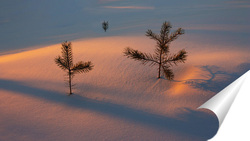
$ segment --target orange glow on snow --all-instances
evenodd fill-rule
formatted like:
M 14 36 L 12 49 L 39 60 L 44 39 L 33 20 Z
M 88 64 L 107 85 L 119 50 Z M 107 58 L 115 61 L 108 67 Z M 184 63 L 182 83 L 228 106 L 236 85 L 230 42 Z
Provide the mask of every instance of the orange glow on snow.
M 72 41 L 74 62 L 83 61 L 92 61 L 94 65 L 94 69 L 86 74 L 76 75 L 73 81 L 76 83 L 76 92 L 92 99 L 97 97 L 110 100 L 112 103 L 127 104 L 132 107 L 137 107 L 140 103 L 144 103 L 144 108 L 151 109 L 160 113 L 174 113 L 174 109 L 182 105 L 192 107 L 200 102 L 199 96 L 200 90 L 192 88 L 183 82 L 193 79 L 202 79 L 207 80 L 207 74 L 200 69 L 199 66 L 214 65 L 219 66 L 223 65 L 224 69 L 229 69 L 233 71 L 234 67 L 238 64 L 246 62 L 248 54 L 246 51 L 223 51 L 213 52 L 208 49 L 198 50 L 195 48 L 186 49 L 188 53 L 187 63 L 174 67 L 175 71 L 176 81 L 170 82 L 167 80 L 160 80 L 156 81 L 157 69 L 155 66 L 151 67 L 142 65 L 141 63 L 127 58 L 122 53 L 125 47 L 131 47 L 147 53 L 154 51 L 155 42 L 143 36 L 118 36 L 114 37 L 107 37 Z M 67 92 L 67 87 L 65 87 L 65 72 L 60 69 L 54 62 L 54 58 L 61 54 L 61 45 L 57 44 L 42 48 L 19 53 L 0 56 L 0 79 L 22 82 L 30 86 L 65 93 Z M 170 97 L 178 97 L 178 101 L 173 102 L 169 101 Z M 149 97 L 163 101 L 158 103 L 151 101 Z M 123 95 L 131 95 L 127 97 L 137 97 L 137 99 L 129 100 Z M 186 42 L 180 42 L 174 47 L 184 46 Z M 188 100 L 189 96 L 193 96 L 197 99 Z M 195 46 L 202 46 L 200 43 Z M 232 56 L 239 59 L 232 59 Z M 227 47 L 221 46 L 222 49 Z M 164 107 L 168 107 L 167 111 Z

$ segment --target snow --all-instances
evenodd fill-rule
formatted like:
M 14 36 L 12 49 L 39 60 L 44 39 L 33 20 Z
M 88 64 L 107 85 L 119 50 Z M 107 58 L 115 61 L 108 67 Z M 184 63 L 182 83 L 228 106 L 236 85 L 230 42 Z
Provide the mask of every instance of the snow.
M 99 38 L 81 39 L 72 41 L 74 61 L 92 61 L 95 66 L 93 70 L 85 74 L 79 74 L 74 77 L 73 82 L 75 84 L 72 96 L 67 96 L 68 88 L 65 82 L 65 74 L 54 62 L 54 58 L 61 53 L 60 49 L 61 45 L 57 44 L 36 49 L 13 54 L 4 55 L 0 56 L 0 125 L 0 140 L 190 140 L 195 141 L 208 139 L 216 134 L 218 126 L 218 122 L 215 116 L 212 112 L 204 110 L 196 110 L 201 104 L 218 92 L 222 85 L 217 85 L 215 90 L 213 84 L 227 84 L 249 67 L 248 56 L 247 51 L 241 50 L 242 51 L 231 50 L 222 55 L 221 52 L 215 53 L 211 49 L 205 49 L 201 51 L 197 51 L 202 44 L 198 42 L 192 43 L 185 40 L 179 42 L 171 45 L 171 51 L 176 51 L 182 47 L 185 46 L 189 54 L 187 63 L 178 66 L 174 68 L 176 77 L 174 81 L 169 81 L 165 79 L 157 79 L 157 67 L 144 66 L 138 62 L 128 59 L 122 54 L 124 48 L 128 46 L 147 52 L 153 51 L 154 47 L 154 41 L 142 36 L 113 36 Z M 225 57 L 232 54 L 241 56 L 241 59 L 228 62 L 229 58 Z M 241 71 L 236 71 L 239 64 L 243 64 Z M 235 68 L 230 71 L 224 71 L 228 68 Z M 226 46 L 220 46 L 222 51 Z M 213 59 L 206 59 L 209 55 Z
M 202 104 L 237 78 L 250 69 L 249 46 L 249 37 L 250 21 L 248 17 L 249 1 L 219 0 L 202 1 L 198 0 L 187 1 L 183 0 L 174 1 L 158 0 L 76 0 L 72 1 L 64 0 L 26 1 L 12 0 L 10 1 L 1 1 L 0 8 L 0 91 L 0 140 L 32 140 L 140 140 L 197 141 L 209 139 L 217 132 L 218 122 L 214 114 L 206 110 L 195 110 Z M 128 59 L 122 54 L 124 47 L 130 47 L 145 52 L 150 52 L 154 51 L 155 42 L 144 36 L 145 32 L 149 29 L 158 34 L 161 24 L 165 21 L 171 21 L 174 30 L 181 27 L 185 30 L 185 34 L 171 44 L 170 51 L 174 53 L 181 49 L 185 48 L 188 53 L 187 63 L 174 67 L 175 81 L 170 81 L 163 79 L 157 79 L 157 67 L 144 66 L 138 62 Z M 74 61 L 92 61 L 95 66 L 93 70 L 86 74 L 78 74 L 73 78 L 74 87 L 72 96 L 67 96 L 68 90 L 65 73 L 54 62 L 54 58 L 61 53 L 60 43 L 66 40 L 72 41 Z M 109 22 L 110 26 L 106 33 L 102 30 L 101 24 L 104 20 Z

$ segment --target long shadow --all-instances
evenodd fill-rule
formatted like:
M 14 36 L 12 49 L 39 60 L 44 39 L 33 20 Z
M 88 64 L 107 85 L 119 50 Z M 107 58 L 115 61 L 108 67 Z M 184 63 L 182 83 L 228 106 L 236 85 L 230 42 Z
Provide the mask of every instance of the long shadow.
M 227 86 L 250 69 L 250 63 L 243 63 L 239 65 L 238 64 L 237 69 L 239 71 L 232 73 L 225 71 L 221 71 L 219 66 L 201 66 L 200 69 L 204 70 L 202 71 L 208 72 L 208 75 L 209 79 L 194 79 L 186 80 L 184 83 L 196 89 L 200 89 L 202 90 L 209 91 L 217 93 Z M 222 79 L 215 79 L 220 76 L 225 78 Z
M 135 109 L 127 107 L 123 105 L 115 104 L 91 99 L 77 95 L 67 96 L 64 94 L 60 93 L 32 87 L 23 85 L 19 82 L 9 80 L 5 80 L 1 79 L 0 82 L 0 89 L 17 92 L 20 94 L 26 95 L 37 98 L 43 99 L 48 101 L 73 107 L 82 109 L 89 110 L 99 113 L 108 115 L 117 118 L 130 121 L 136 124 L 142 124 L 154 128 L 167 131 L 165 132 L 172 131 L 182 133 L 188 135 L 195 136 L 201 139 L 201 140 L 205 140 L 210 138 L 214 136 L 217 131 L 218 127 L 218 121 L 215 115 L 209 114 L 205 112 L 201 111 L 196 111 L 186 108 L 182 108 L 179 113 L 178 118 L 172 118 L 160 115 L 158 115 Z

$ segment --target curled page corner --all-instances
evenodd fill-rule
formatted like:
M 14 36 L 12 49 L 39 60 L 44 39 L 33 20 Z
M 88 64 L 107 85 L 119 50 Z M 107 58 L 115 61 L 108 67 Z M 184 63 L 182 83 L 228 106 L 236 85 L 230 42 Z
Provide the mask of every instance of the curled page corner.
M 240 139 L 245 140 L 250 140 L 250 135 L 245 131 L 249 131 L 250 125 L 250 90 L 250 70 L 249 70 L 239 78 L 225 88 L 198 108 L 199 109 L 203 108 L 208 109 L 215 113 L 218 119 L 219 123 L 219 128 L 217 134 L 210 140 L 212 141 L 219 140 L 217 141 L 226 140 L 230 140 L 234 139 L 236 140 Z

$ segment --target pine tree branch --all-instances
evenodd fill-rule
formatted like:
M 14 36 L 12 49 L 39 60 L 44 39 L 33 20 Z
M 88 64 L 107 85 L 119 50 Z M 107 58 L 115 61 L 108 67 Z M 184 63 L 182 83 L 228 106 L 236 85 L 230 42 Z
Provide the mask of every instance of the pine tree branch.
M 184 34 L 184 30 L 181 28 L 178 29 L 173 33 L 169 36 L 168 41 L 169 42 L 170 42 L 176 39 L 181 35 Z
M 56 59 L 55 57 L 55 62 L 61 69 L 66 70 L 68 69 L 67 63 L 66 65 L 64 58 L 63 60 L 59 55 Z
M 158 35 L 154 33 L 150 30 L 148 30 L 145 35 L 151 39 L 152 39 L 156 40 L 160 45 L 161 41 L 159 35 Z
M 77 63 L 72 67 L 71 71 L 72 69 L 73 74 L 78 73 L 84 73 L 88 72 L 93 69 L 94 66 L 93 65 L 90 61 L 86 62 L 83 62 L 81 61 Z
M 185 49 L 180 50 L 177 54 L 176 54 L 167 58 L 164 62 L 165 63 L 169 63 L 170 65 L 175 64 L 173 65 L 177 65 L 177 63 L 185 63 L 187 56 L 187 51 L 186 53 Z
M 172 70 L 171 68 L 170 70 L 170 66 L 162 66 L 163 72 L 165 77 L 169 80 L 173 80 L 174 78 L 174 74 Z
M 165 44 L 166 44 L 168 39 L 168 35 L 170 31 L 170 30 L 172 27 L 170 23 L 165 21 L 162 26 L 161 29 L 160 34 L 161 40 L 165 46 Z
M 162 49 L 163 53 L 165 54 L 169 53 L 169 45 L 167 44 L 166 43 Z
M 132 49 L 128 47 L 126 48 L 125 48 L 124 52 L 123 52 L 126 57 L 127 55 L 127 57 L 135 60 L 140 61 L 144 64 L 149 63 L 147 62 L 151 62 L 151 65 L 158 64 L 159 64 L 159 62 L 155 60 L 155 56 L 153 56 L 150 54 L 143 53 L 137 50 Z
M 73 66 L 73 58 L 72 51 L 71 42 L 68 42 L 66 41 L 62 43 L 62 48 L 61 46 L 62 50 L 62 56 L 63 58 L 67 63 L 70 68 Z

